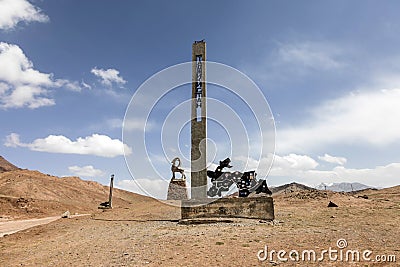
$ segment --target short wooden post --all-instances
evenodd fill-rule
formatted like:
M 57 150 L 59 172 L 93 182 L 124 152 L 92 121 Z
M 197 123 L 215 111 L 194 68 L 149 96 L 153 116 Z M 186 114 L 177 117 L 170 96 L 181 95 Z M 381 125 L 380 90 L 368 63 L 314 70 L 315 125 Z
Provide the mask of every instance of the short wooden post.
M 111 177 L 110 186 L 109 201 L 109 208 L 112 208 L 112 196 L 113 186 L 114 174 L 112 174 Z

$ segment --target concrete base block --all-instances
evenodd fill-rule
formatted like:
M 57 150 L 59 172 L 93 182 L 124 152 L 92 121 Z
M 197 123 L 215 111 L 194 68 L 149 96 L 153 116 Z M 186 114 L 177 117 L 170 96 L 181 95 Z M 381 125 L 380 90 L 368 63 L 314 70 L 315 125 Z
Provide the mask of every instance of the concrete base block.
M 273 197 L 250 197 L 248 198 L 221 198 L 209 203 L 210 199 L 206 200 L 182 200 L 181 213 L 181 218 L 186 219 L 220 217 L 245 218 L 267 220 L 274 220 L 274 212 Z

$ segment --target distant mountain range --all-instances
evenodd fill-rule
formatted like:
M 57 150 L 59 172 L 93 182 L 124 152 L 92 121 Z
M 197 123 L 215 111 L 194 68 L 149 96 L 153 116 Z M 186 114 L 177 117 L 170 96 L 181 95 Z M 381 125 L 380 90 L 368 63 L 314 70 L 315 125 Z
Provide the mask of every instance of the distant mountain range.
M 362 190 L 366 189 L 375 188 L 370 186 L 356 182 L 352 183 L 347 182 L 344 182 L 340 183 L 329 183 L 331 184 L 326 183 L 322 183 L 316 187 L 316 189 L 323 190 L 328 190 L 338 192 L 349 192 Z
M 288 193 L 300 191 L 327 190 L 337 192 L 353 192 L 368 189 L 376 189 L 376 188 L 359 183 L 356 182 L 352 183 L 344 182 L 340 183 L 336 183 L 326 184 L 322 183 L 314 188 L 298 183 L 294 182 L 292 182 L 292 183 L 279 186 L 271 186 L 269 187 L 274 196 L 275 195 L 282 193 Z

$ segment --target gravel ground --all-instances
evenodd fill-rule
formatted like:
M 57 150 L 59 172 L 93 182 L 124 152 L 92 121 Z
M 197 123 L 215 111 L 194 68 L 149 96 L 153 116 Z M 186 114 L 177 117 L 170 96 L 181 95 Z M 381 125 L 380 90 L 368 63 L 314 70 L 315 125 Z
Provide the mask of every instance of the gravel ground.
M 368 200 L 345 194 L 322 194 L 303 199 L 296 193 L 274 197 L 276 218 L 274 222 L 261 222 L 257 220 L 236 219 L 229 223 L 220 222 L 211 224 L 183 225 L 176 223 L 180 216 L 178 208 L 154 203 L 147 204 L 143 202 L 96 213 L 91 216 L 59 220 L 45 225 L 39 226 L 0 238 L 0 266 L 197 266 L 359 266 L 399 266 L 400 256 L 400 242 L 398 236 L 400 221 L 400 187 L 389 190 L 370 191 Z M 338 249 L 337 243 L 338 239 L 345 239 L 348 246 L 340 250 L 344 253 L 348 250 L 372 250 L 371 259 L 378 255 L 395 255 L 397 263 L 360 262 L 330 261 L 326 253 L 323 262 L 301 261 L 301 252 L 305 250 L 315 250 L 318 258 L 322 249 Z M 260 261 L 256 254 L 266 246 L 270 250 L 283 250 L 287 252 L 283 257 L 296 256 L 295 250 L 300 253 L 300 262 L 279 260 L 275 252 L 274 258 Z M 338 204 L 339 208 L 326 208 L 330 200 Z

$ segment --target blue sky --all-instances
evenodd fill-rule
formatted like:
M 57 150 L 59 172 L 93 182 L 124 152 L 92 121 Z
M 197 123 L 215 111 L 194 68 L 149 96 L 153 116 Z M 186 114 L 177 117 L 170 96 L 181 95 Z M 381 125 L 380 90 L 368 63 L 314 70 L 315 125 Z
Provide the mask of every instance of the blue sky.
M 400 170 L 400 126 L 398 122 L 400 115 L 400 20 L 398 16 L 399 1 L 243 1 L 148 1 L 0 0 L 0 140 L 0 154 L 18 166 L 60 176 L 73 175 L 107 184 L 110 174 L 114 173 L 119 187 L 135 191 L 140 189 L 133 181 L 125 162 L 123 151 L 135 155 L 135 144 L 126 144 L 122 138 L 122 124 L 129 102 L 142 83 L 160 70 L 191 60 L 191 46 L 194 40 L 206 39 L 208 60 L 232 66 L 245 74 L 255 82 L 267 99 L 276 122 L 276 157 L 268 178 L 269 184 L 278 185 L 295 180 L 313 186 L 323 182 L 356 181 L 375 186 L 391 186 L 399 184 Z M 157 144 L 160 138 L 154 130 L 175 106 L 190 97 L 190 87 L 183 86 L 170 93 L 152 113 L 146 133 L 151 158 L 160 177 L 149 177 L 144 169 L 133 175 L 142 187 L 156 188 L 151 194 L 163 198 L 166 188 L 162 179 L 170 180 L 169 159 Z M 259 165 L 258 173 L 267 172 L 268 159 L 249 158 L 248 167 Z M 184 154 L 189 151 L 187 145 L 189 129 L 186 125 L 178 137 Z M 222 90 L 214 89 L 215 98 L 226 103 L 235 103 L 234 97 L 228 96 Z M 209 136 L 224 137 L 222 130 L 209 126 Z M 239 167 L 245 156 L 240 154 L 232 155 L 234 165 Z M 247 107 L 238 105 L 240 114 L 247 115 Z M 221 158 L 226 150 L 217 147 Z

